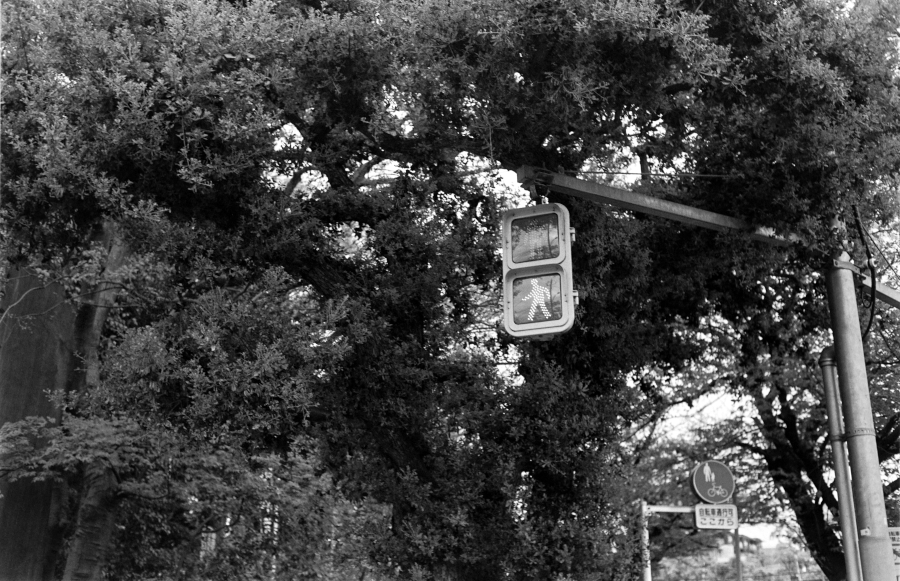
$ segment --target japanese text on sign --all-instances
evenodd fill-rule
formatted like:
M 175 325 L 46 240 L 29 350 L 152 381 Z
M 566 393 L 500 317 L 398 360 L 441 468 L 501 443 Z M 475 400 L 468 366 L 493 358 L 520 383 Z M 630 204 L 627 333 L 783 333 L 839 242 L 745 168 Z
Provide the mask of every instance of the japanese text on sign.
M 695 521 L 698 529 L 735 529 L 738 525 L 738 515 L 736 505 L 729 504 L 709 505 L 701 504 L 695 506 Z
M 891 543 L 893 545 L 900 547 L 900 527 L 888 527 L 888 531 Z
M 888 527 L 888 532 L 894 558 L 895 576 L 900 581 L 900 527 Z

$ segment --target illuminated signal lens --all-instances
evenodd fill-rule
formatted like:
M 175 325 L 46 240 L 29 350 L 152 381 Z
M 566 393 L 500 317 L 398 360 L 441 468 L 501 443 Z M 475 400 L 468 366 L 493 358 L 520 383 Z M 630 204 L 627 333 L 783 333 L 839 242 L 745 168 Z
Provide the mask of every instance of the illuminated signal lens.
M 561 319 L 563 315 L 562 292 L 562 278 L 558 273 L 545 275 L 513 279 L 513 319 L 516 324 L 526 324 Z

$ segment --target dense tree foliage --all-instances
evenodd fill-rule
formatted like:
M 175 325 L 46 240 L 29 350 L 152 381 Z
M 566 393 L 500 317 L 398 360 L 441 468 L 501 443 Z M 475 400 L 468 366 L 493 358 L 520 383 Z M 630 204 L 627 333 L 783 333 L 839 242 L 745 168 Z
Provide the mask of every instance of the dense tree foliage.
M 775 479 L 803 522 L 806 498 L 827 460 L 821 453 L 798 463 L 776 444 L 783 429 L 766 415 L 776 400 L 792 431 L 787 404 L 811 384 L 776 382 L 769 367 L 809 359 L 825 327 L 818 252 L 843 244 L 831 222 L 859 210 L 867 225 L 889 223 L 897 209 L 898 129 L 895 34 L 898 16 L 886 10 L 864 21 L 831 2 L 512 1 L 136 0 L 132 2 L 13 0 L 3 4 L 2 234 L 7 278 L 0 350 L 0 415 L 5 445 L 0 542 L 21 543 L 24 555 L 0 560 L 0 571 L 23 578 L 279 578 L 616 579 L 633 577 L 632 502 L 647 489 L 633 484 L 634 456 L 620 454 L 623 432 L 658 415 L 671 401 L 667 380 L 721 359 L 730 388 L 755 398 L 764 438 L 755 444 L 774 475 L 796 465 L 799 486 Z M 527 164 L 570 173 L 620 171 L 633 156 L 649 171 L 639 189 L 804 236 L 806 246 L 775 248 L 564 199 L 578 231 L 574 257 L 582 302 L 575 331 L 546 343 L 514 342 L 497 330 L 498 212 L 514 202 L 498 171 Z M 831 530 L 811 543 L 821 566 L 835 580 L 842 572 Z M 809 403 L 809 433 L 789 433 L 802 447 L 821 440 L 821 409 Z

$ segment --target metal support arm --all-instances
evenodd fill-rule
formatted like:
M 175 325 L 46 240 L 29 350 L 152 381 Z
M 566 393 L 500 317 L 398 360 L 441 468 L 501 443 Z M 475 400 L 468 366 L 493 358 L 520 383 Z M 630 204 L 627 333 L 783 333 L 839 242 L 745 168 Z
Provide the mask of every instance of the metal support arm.
M 610 186 L 524 166 L 517 171 L 518 181 L 526 187 L 532 184 L 545 186 L 553 191 L 629 210 L 636 211 L 685 223 L 719 231 L 739 231 L 748 232 L 749 238 L 784 246 L 800 240 L 795 236 L 784 237 L 777 235 L 772 228 L 755 228 L 744 221 L 733 217 Z
M 861 269 L 850 262 L 837 259 L 832 259 L 832 267 L 849 270 L 854 273 L 855 279 L 863 286 L 871 291 L 873 284 L 873 278 L 862 273 Z M 900 309 L 900 292 L 875 281 L 875 296 L 880 300 L 896 308 Z
M 801 238 L 793 234 L 782 236 L 775 233 L 773 229 L 764 227 L 754 227 L 737 218 L 618 188 L 522 165 L 517 172 L 518 181 L 526 188 L 531 185 L 541 185 L 552 191 L 628 210 L 640 212 L 713 230 L 747 232 L 748 238 L 782 246 L 803 242 Z M 900 310 L 900 292 L 875 281 L 875 294 L 878 299 Z M 872 280 L 851 263 L 835 260 L 834 266 L 852 269 L 859 283 L 871 290 Z

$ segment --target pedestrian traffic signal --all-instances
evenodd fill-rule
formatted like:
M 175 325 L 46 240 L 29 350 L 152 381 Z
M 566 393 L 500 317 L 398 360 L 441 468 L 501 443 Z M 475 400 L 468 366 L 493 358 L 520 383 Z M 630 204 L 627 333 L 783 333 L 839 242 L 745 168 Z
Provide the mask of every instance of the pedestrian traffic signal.
M 574 325 L 574 307 L 577 296 L 572 287 L 571 249 L 572 233 L 567 209 L 559 204 L 546 204 L 506 211 L 502 217 L 503 255 L 503 290 L 504 324 L 507 332 L 516 337 L 547 338 L 551 335 L 568 331 Z

